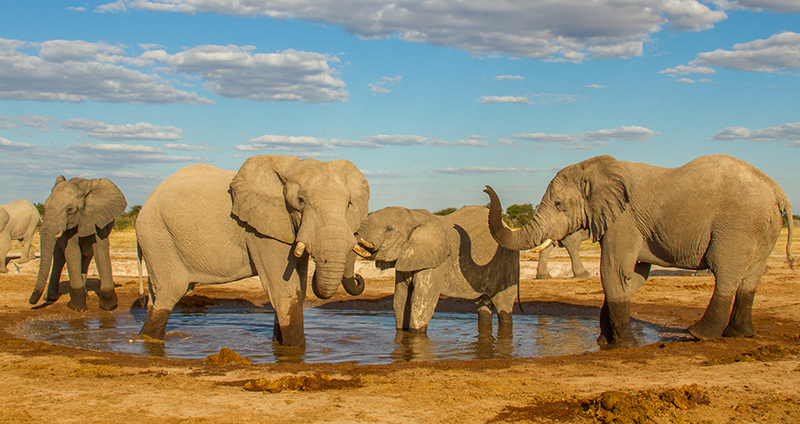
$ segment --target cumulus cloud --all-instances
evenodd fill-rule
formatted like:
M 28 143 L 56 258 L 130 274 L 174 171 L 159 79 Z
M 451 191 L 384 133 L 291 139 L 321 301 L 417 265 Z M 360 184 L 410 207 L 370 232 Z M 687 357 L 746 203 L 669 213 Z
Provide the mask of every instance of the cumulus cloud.
M 378 94 L 383 94 L 389 93 L 393 92 L 386 87 L 389 86 L 394 85 L 398 83 L 402 80 L 402 76 L 399 75 L 394 77 L 383 77 L 378 81 L 374 83 L 369 84 L 368 87 L 371 92 Z
M 464 175 L 489 174 L 510 173 L 529 173 L 538 172 L 538 170 L 533 168 L 520 168 L 510 167 L 506 168 L 490 167 L 464 167 L 456 168 L 448 167 L 446 168 L 437 169 L 432 172 L 445 174 Z
M 183 138 L 183 131 L 179 128 L 168 126 L 158 126 L 148 123 L 142 122 L 134 124 L 113 125 L 89 119 L 68 119 L 61 122 L 62 128 L 84 132 L 89 137 L 101 140 L 112 141 L 135 140 L 150 140 L 171 141 L 178 140 Z
M 495 80 L 500 81 L 504 80 L 521 81 L 525 79 L 524 77 L 516 75 L 500 75 L 495 77 Z
M 29 127 L 41 131 L 49 131 L 49 126 L 57 120 L 52 118 L 28 114 L 24 115 L 14 116 L 6 116 L 0 115 L 0 129 L 16 129 L 22 127 Z
M 257 152 L 265 149 L 273 151 L 289 151 L 302 152 L 326 150 L 331 150 L 341 148 L 357 148 L 368 149 L 380 147 L 375 143 L 370 141 L 331 139 L 303 136 L 265 135 L 251 139 L 245 144 L 234 146 L 234 150 L 246 152 Z
M 36 148 L 36 146 L 31 144 L 16 142 L 7 139 L 0 136 L 0 151 L 15 151 L 31 149 Z
M 585 149 L 596 146 L 604 146 L 605 141 L 645 142 L 649 142 L 656 133 L 649 129 L 637 126 L 625 126 L 615 129 L 610 129 L 591 131 L 580 134 L 555 134 L 545 133 L 515 134 L 511 137 L 542 144 L 550 144 L 563 149 Z
M 163 50 L 148 50 L 141 55 L 141 59 L 167 65 L 167 72 L 178 74 L 197 74 L 205 81 L 204 88 L 220 96 L 258 101 L 293 101 L 309 103 L 320 102 L 346 101 L 348 95 L 344 83 L 329 63 L 340 61 L 336 57 L 320 53 L 300 51 L 290 49 L 277 53 L 253 53 L 254 47 L 229 45 L 225 46 L 211 45 L 204 45 L 187 49 L 175 54 L 170 54 Z
M 800 4 L 795 0 L 716 0 L 717 3 L 726 8 L 743 9 L 747 9 L 759 11 L 765 10 L 780 13 L 800 13 Z
M 433 138 L 413 135 L 373 135 L 365 138 L 365 141 L 371 142 L 380 145 L 405 146 L 413 146 L 426 144 L 435 141 Z
M 118 63 L 132 62 L 131 58 L 125 56 L 122 48 L 102 43 L 90 43 L 82 41 L 55 40 L 42 43 L 31 43 L 15 40 L 0 39 L 0 99 L 7 100 L 54 101 L 79 102 L 90 101 L 117 103 L 152 104 L 186 103 L 193 104 L 208 104 L 213 102 L 196 94 L 178 90 L 158 75 L 124 67 Z M 38 49 L 39 55 L 28 55 L 23 49 Z
M 767 39 L 762 39 L 734 45 L 732 50 L 719 49 L 711 52 L 703 52 L 687 65 L 681 65 L 659 72 L 667 74 L 684 75 L 692 73 L 713 74 L 714 70 L 710 67 L 721 67 L 736 70 L 769 73 L 795 71 L 800 70 L 800 34 L 786 31 L 772 36 Z
M 666 25 L 681 31 L 698 31 L 707 29 L 727 17 L 723 9 L 712 9 L 700 0 L 575 0 L 520 2 L 510 0 L 444 1 L 407 0 L 400 2 L 385 0 L 366 2 L 362 0 L 344 0 L 333 2 L 318 0 L 301 0 L 289 2 L 276 2 L 265 0 L 226 2 L 199 0 L 118 0 L 96 7 L 97 12 L 118 12 L 130 9 L 191 14 L 201 12 L 246 16 L 263 16 L 279 19 L 295 19 L 343 26 L 347 32 L 364 39 L 379 39 L 397 37 L 404 41 L 451 47 L 477 55 L 497 53 L 538 59 L 576 62 L 594 58 L 626 58 L 642 54 L 643 44 Z
M 783 125 L 762 129 L 753 130 L 743 127 L 728 127 L 715 133 L 709 140 L 720 141 L 725 141 L 740 140 L 756 142 L 765 142 L 781 140 L 790 141 L 794 144 L 800 140 L 800 122 L 796 123 L 788 123 Z
M 484 104 L 501 103 L 521 104 L 528 105 L 533 104 L 527 97 L 521 96 L 483 96 L 477 101 Z

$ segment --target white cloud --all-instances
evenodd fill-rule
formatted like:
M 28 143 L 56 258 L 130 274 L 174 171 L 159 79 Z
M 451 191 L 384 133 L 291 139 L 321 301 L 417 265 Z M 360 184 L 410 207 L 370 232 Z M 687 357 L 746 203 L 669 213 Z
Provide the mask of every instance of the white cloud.
M 369 90 L 374 93 L 378 94 L 382 94 L 391 93 L 392 91 L 385 87 L 389 86 L 394 85 L 398 83 L 402 80 L 402 76 L 399 75 L 394 77 L 382 77 L 381 80 L 374 83 L 368 84 Z
M 259 137 L 251 139 L 246 144 L 234 146 L 234 150 L 246 152 L 257 152 L 266 149 L 273 151 L 282 151 L 303 152 L 329 150 L 344 148 L 352 148 L 371 149 L 381 147 L 376 143 L 369 140 L 353 140 L 331 139 L 303 136 L 264 135 Z
M 42 43 L 28 43 L 16 40 L 0 39 L 0 99 L 6 100 L 55 101 L 78 102 L 93 101 L 117 103 L 152 104 L 187 103 L 194 104 L 208 104 L 213 103 L 193 93 L 177 90 L 158 75 L 145 73 L 116 64 L 130 60 L 123 53 L 121 48 L 102 43 L 89 43 L 82 41 L 55 40 Z M 19 50 L 25 48 L 39 49 L 39 56 L 29 55 Z
M 36 146 L 34 145 L 12 141 L 2 137 L 0 137 L 0 151 L 11 151 L 24 150 L 36 148 Z
M 695 60 L 686 65 L 682 65 L 659 72 L 661 73 L 679 74 L 698 73 L 712 74 L 714 70 L 708 67 L 721 67 L 738 70 L 769 73 L 795 71 L 800 70 L 800 34 L 793 32 L 784 32 L 774 35 L 769 38 L 734 45 L 732 50 L 719 49 L 711 52 L 700 53 Z
M 715 0 L 724 7 L 728 8 L 758 10 L 759 11 L 766 10 L 778 13 L 800 13 L 800 3 L 796 0 Z
M 449 167 L 447 168 L 437 169 L 433 171 L 437 173 L 461 175 L 489 174 L 508 173 L 527 173 L 538 172 L 538 169 L 528 168 L 517 168 L 511 167 L 507 168 L 487 167 L 467 167 L 455 168 Z
M 384 1 L 343 0 L 335 2 L 317 0 L 301 0 L 286 2 L 259 0 L 228 2 L 201 0 L 119 0 L 97 7 L 97 12 L 117 12 L 130 9 L 191 14 L 201 12 L 246 16 L 263 16 L 280 19 L 294 19 L 343 26 L 347 32 L 365 39 L 379 39 L 395 37 L 407 42 L 418 42 L 464 50 L 474 55 L 501 54 L 547 60 L 578 61 L 594 58 L 620 57 L 624 58 L 641 55 L 644 43 L 667 24 L 681 31 L 697 31 L 707 29 L 727 17 L 723 10 L 710 8 L 698 0 L 573 0 L 520 2 L 509 0 L 479 0 L 468 2 L 453 0 L 430 2 L 424 0 Z
M 709 82 L 712 80 L 706 79 L 698 79 L 696 80 L 688 78 L 681 78 L 675 81 L 678 83 L 686 84 L 705 83 Z
M 65 129 L 75 130 L 85 132 L 87 136 L 101 140 L 113 141 L 132 140 L 154 140 L 169 141 L 178 140 L 183 138 L 183 131 L 179 128 L 168 126 L 156 126 L 149 123 L 142 122 L 134 124 L 112 125 L 89 119 L 69 119 L 62 121 L 61 125 Z
M 602 89 L 606 88 L 606 86 L 597 84 L 586 85 L 587 88 L 596 89 Z
M 796 123 L 789 123 L 779 126 L 762 129 L 753 130 L 743 127 L 728 127 L 715 133 L 709 140 L 720 141 L 742 140 L 756 142 L 766 142 L 780 140 L 790 141 L 793 143 L 800 141 L 800 122 Z
M 521 104 L 528 105 L 533 104 L 527 97 L 521 96 L 483 96 L 477 101 L 484 104 L 501 103 Z
M 511 137 L 543 144 L 551 144 L 563 149 L 586 149 L 592 147 L 604 147 L 606 141 L 645 142 L 649 142 L 656 133 L 649 129 L 637 126 L 626 126 L 615 129 L 611 129 L 591 131 L 580 134 L 557 134 L 545 133 L 515 134 Z
M 651 141 L 655 132 L 647 128 L 636 126 L 626 126 L 616 129 L 602 130 L 586 132 L 581 135 L 581 140 L 594 141 L 608 141 L 615 140 L 633 142 L 646 142 Z
M 373 135 L 365 138 L 366 141 L 380 145 L 406 146 L 423 145 L 435 141 L 434 139 L 427 137 L 412 135 Z
M 0 129 L 15 129 L 21 127 L 21 126 L 33 128 L 42 131 L 49 131 L 49 126 L 57 120 L 55 118 L 51 118 L 28 114 L 15 116 L 6 116 L 0 115 Z
M 191 151 L 215 151 L 216 149 L 206 146 L 189 145 L 184 143 L 180 144 L 170 143 L 163 144 L 163 148 L 172 150 Z
M 500 75 L 495 77 L 495 80 L 499 81 L 506 80 L 521 81 L 525 79 L 524 77 L 516 75 Z
M 344 83 L 330 66 L 329 62 L 340 62 L 336 57 L 319 53 L 299 51 L 289 49 L 278 53 L 252 53 L 253 47 L 230 45 L 226 46 L 204 45 L 187 49 L 175 54 L 170 54 L 163 50 L 150 50 L 143 53 L 140 58 L 167 65 L 169 72 L 180 74 L 198 74 L 205 82 L 203 87 L 222 97 L 246 99 L 256 101 L 293 101 L 310 103 L 323 102 L 346 101 L 348 95 Z

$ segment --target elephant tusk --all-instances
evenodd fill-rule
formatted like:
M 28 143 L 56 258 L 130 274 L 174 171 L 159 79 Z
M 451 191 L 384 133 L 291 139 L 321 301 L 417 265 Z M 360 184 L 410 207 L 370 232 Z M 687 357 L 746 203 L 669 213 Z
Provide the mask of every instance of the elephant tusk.
M 302 242 L 298 241 L 296 244 L 294 251 L 294 256 L 298 258 L 302 256 L 306 248 L 305 244 Z
M 59 231 L 55 236 L 56 239 L 61 237 L 63 235 L 64 231 L 62 230 L 63 231 Z
M 371 243 L 367 241 L 362 238 L 360 238 L 360 244 L 367 248 L 368 249 L 374 249 L 375 246 Z
M 356 245 L 353 249 L 354 252 L 360 256 L 366 259 L 368 259 L 371 257 L 371 253 L 366 250 L 359 245 Z
M 531 250 L 532 253 L 536 253 L 541 251 L 547 248 L 553 243 L 553 239 L 546 239 L 543 243 L 537 246 L 532 249 Z

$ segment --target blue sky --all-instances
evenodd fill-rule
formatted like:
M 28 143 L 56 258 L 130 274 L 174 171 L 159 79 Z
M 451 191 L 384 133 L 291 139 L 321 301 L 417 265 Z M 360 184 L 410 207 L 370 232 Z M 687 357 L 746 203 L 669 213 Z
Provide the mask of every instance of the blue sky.
M 492 184 L 505 204 L 537 202 L 557 169 L 603 153 L 621 159 L 674 168 L 705 154 L 729 154 L 748 161 L 775 179 L 800 211 L 800 107 L 800 3 L 796 0 L 546 0 L 400 1 L 364 0 L 230 1 L 194 0 L 0 1 L 0 204 L 23 198 L 43 203 L 58 176 L 112 179 L 125 192 L 129 205 L 140 204 L 161 180 L 184 166 L 205 163 L 236 171 L 247 157 L 260 154 L 291 154 L 323 160 L 346 158 L 362 170 L 371 185 L 371 210 L 393 205 L 434 210 L 488 202 L 482 186 Z

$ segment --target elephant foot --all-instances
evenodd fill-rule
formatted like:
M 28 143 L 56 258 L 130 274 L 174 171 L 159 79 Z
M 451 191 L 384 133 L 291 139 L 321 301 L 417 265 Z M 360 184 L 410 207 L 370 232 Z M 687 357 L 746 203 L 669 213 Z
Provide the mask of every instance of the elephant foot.
M 30 298 L 29 301 L 30 304 L 34 305 L 38 302 L 42 295 L 43 291 L 43 290 L 38 289 L 34 289 Z
M 74 310 L 78 312 L 83 312 L 88 310 L 86 303 L 86 292 L 84 288 L 78 289 L 70 289 L 70 294 L 71 298 L 67 305 L 68 308 Z
M 20 258 L 17 262 L 17 264 L 23 264 L 28 262 L 32 259 L 26 258 Z
M 583 272 L 580 272 L 576 274 L 575 273 L 573 278 L 580 279 L 585 279 L 590 277 L 591 275 L 592 274 L 588 271 L 584 270 Z
M 687 330 L 693 337 L 699 340 L 704 340 L 718 338 L 723 335 L 723 331 L 716 329 L 711 326 L 707 324 L 701 318 L 701 320 L 689 327 Z
M 146 339 L 148 338 L 158 340 L 163 340 L 166 330 L 167 322 L 172 310 L 167 309 L 159 309 L 151 308 L 147 310 L 145 322 L 139 334 L 139 335 Z
M 492 330 L 492 314 L 490 310 L 486 309 L 478 309 L 478 331 L 480 335 L 486 333 L 491 334 Z
M 99 292 L 99 302 L 100 308 L 107 311 L 111 311 L 117 308 L 118 304 L 117 296 L 114 290 L 109 291 L 111 292 Z
M 626 336 L 619 335 L 621 336 L 614 337 L 610 342 L 606 336 L 601 334 L 596 340 L 601 349 L 610 349 L 630 347 L 635 347 L 639 345 L 632 333 Z
M 723 332 L 723 337 L 747 337 L 754 336 L 756 333 L 755 329 L 751 323 L 745 325 L 735 325 L 729 324 Z
M 426 325 L 419 328 L 409 328 L 407 331 L 412 334 L 427 334 L 427 325 Z
M 548 273 L 537 273 L 536 277 L 534 278 L 541 280 L 550 279 L 552 278 L 550 274 Z

